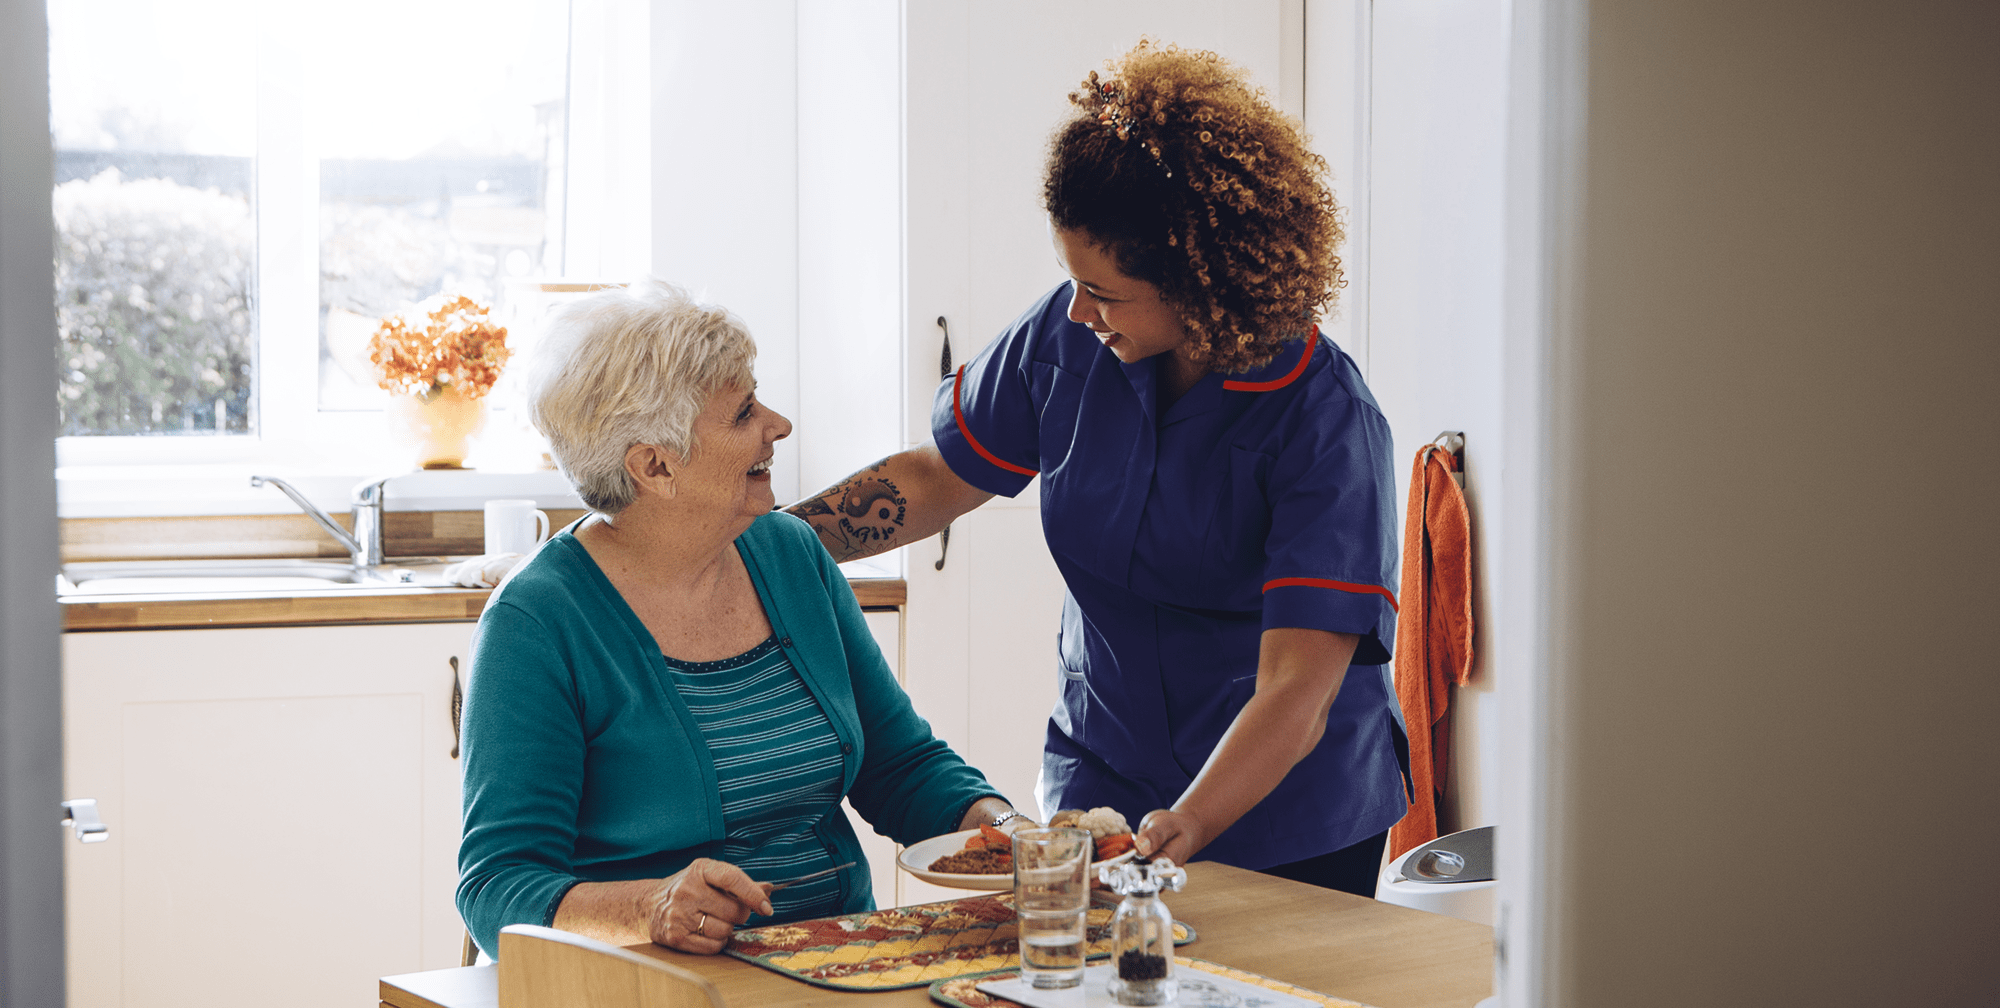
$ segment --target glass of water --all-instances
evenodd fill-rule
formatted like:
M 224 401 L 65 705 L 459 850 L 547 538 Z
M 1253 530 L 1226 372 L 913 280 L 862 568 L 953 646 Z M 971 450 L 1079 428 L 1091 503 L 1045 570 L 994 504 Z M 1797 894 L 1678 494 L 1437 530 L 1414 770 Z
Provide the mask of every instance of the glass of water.
M 1012 834 L 1015 897 L 1023 978 L 1037 989 L 1070 988 L 1081 983 L 1084 963 L 1085 918 L 1089 900 L 1086 871 L 1094 847 L 1090 831 L 1070 828 L 1022 829 Z

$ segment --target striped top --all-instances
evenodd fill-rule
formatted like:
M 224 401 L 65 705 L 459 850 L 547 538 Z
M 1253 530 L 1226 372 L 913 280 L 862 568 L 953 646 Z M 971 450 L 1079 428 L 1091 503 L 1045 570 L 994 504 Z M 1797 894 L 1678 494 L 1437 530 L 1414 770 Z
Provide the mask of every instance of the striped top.
M 711 662 L 690 662 L 664 657 L 678 692 L 699 725 L 712 756 L 719 786 L 726 835 L 721 860 L 737 865 L 755 880 L 780 880 L 839 865 L 813 828 L 842 798 L 843 752 L 831 724 L 774 636 L 744 654 Z M 776 921 L 800 920 L 836 914 L 844 903 L 842 873 L 785 888 L 771 896 Z

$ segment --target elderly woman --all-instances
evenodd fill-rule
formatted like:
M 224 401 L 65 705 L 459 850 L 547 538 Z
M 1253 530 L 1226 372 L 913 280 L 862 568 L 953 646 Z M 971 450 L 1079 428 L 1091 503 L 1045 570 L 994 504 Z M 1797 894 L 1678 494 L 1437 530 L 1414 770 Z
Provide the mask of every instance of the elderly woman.
M 592 514 L 552 537 L 492 598 L 478 626 L 464 726 L 464 825 L 458 907 L 476 941 L 491 954 L 506 924 L 543 924 L 624 945 L 648 940 L 693 953 L 716 953 L 754 913 L 785 921 L 872 908 L 870 872 L 840 803 L 844 798 L 881 833 L 905 844 L 983 823 L 1019 823 L 1018 814 L 917 716 L 886 665 L 845 580 L 804 522 L 775 511 L 769 473 L 774 443 L 791 433 L 790 422 L 757 402 L 751 370 L 755 347 L 739 318 L 661 282 L 596 295 L 562 314 L 549 333 L 531 395 L 532 418 Z M 856 866 L 773 893 L 769 883 L 850 863 Z

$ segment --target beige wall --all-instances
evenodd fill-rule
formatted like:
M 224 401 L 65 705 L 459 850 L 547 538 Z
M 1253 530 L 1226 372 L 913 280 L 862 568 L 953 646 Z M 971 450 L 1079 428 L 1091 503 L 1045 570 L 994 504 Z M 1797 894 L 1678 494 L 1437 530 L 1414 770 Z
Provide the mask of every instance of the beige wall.
M 1551 386 L 1552 679 L 1557 933 L 1547 1003 L 1570 1005 L 1931 1005 L 1995 1003 L 2000 876 L 1994 869 L 2000 695 L 2000 553 L 1995 546 L 2000 280 L 1999 5 L 1986 2 L 1825 3 L 1820 0 L 1599 0 L 1588 4 L 1578 245 L 1558 259 Z

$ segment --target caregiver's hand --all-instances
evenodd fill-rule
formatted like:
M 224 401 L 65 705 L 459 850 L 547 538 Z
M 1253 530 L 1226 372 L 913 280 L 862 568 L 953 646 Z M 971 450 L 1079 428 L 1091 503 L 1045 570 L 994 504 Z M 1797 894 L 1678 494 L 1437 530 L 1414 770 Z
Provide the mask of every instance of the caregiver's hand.
M 680 872 L 662 881 L 649 907 L 649 937 L 655 943 L 688 952 L 713 955 L 726 947 L 735 926 L 745 923 L 753 912 L 769 915 L 774 911 L 769 900 L 770 885 L 751 880 L 739 867 L 724 862 L 703 858 L 697 859 Z
M 1151 811 L 1142 821 L 1134 845 L 1142 856 L 1161 851 L 1182 865 L 1267 796 L 1318 743 L 1360 636 L 1301 628 L 1273 628 L 1262 633 L 1256 691 L 1236 717 L 1192 783 L 1172 809 Z
M 1184 865 L 1212 839 L 1198 820 L 1188 813 L 1169 809 L 1159 809 L 1147 814 L 1142 820 L 1135 836 L 1135 847 L 1140 857 L 1149 858 L 1165 856 L 1178 865 Z

